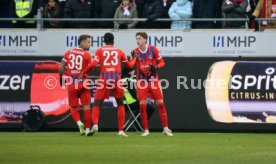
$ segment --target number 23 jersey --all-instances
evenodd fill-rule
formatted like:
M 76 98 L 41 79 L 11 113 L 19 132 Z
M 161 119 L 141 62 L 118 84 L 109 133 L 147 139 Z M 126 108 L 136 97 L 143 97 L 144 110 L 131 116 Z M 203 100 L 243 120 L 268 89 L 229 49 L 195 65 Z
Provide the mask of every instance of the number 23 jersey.
M 121 64 L 122 62 L 126 62 L 128 61 L 126 56 L 124 52 L 121 50 L 115 47 L 111 46 L 104 46 L 98 49 L 97 49 L 94 60 L 95 60 L 100 63 L 101 67 L 100 79 L 109 80 L 113 80 L 117 81 L 121 79 Z

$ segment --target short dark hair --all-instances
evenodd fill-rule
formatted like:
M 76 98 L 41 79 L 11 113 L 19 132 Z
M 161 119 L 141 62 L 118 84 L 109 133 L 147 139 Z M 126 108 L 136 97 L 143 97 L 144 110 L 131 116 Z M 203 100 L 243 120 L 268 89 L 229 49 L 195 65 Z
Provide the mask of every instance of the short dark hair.
M 80 35 L 78 39 L 78 44 L 79 46 L 82 41 L 88 39 L 86 38 L 91 38 L 91 36 L 86 34 L 82 35 Z
M 140 36 L 147 40 L 148 38 L 148 36 L 146 32 L 138 32 L 137 31 L 136 36 Z
M 114 43 L 114 35 L 111 33 L 105 33 L 104 36 L 104 43 L 108 45 L 113 45 Z

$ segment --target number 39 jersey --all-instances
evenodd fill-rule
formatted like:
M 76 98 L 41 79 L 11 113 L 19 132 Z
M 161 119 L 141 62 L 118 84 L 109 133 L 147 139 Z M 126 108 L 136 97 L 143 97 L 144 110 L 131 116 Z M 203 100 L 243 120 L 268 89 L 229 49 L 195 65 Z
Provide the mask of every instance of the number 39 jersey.
M 81 73 L 88 65 L 91 62 L 92 58 L 91 54 L 88 52 L 80 48 L 75 48 L 71 50 L 69 50 L 67 51 L 64 56 L 62 60 L 66 62 L 66 74 L 70 76 L 79 77 Z
M 96 51 L 96 52 L 94 60 L 95 60 L 100 63 L 101 67 L 101 71 L 100 78 L 106 80 L 113 80 L 117 81 L 121 79 L 121 62 L 126 62 L 128 61 L 126 56 L 124 52 L 121 50 L 115 47 L 111 46 L 105 46 L 100 48 Z

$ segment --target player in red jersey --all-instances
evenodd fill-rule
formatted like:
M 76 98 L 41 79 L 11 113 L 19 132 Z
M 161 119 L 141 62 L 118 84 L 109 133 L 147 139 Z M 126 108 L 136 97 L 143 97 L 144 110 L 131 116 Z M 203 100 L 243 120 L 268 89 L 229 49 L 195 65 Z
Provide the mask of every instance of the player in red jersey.
M 147 45 L 148 35 L 144 32 L 137 32 L 136 35 L 136 40 L 138 47 L 131 52 L 136 61 L 136 72 L 137 83 L 136 87 L 137 91 L 137 95 L 140 105 L 141 118 L 144 129 L 142 136 L 148 136 L 149 134 L 148 121 L 146 109 L 147 105 L 147 100 L 148 96 L 154 99 L 158 109 L 163 128 L 163 133 L 168 136 L 173 136 L 172 131 L 168 127 L 168 120 L 165 106 L 163 100 L 163 94 L 160 85 L 159 76 L 158 78 L 157 70 L 165 66 L 165 63 L 157 48 L 154 46 Z M 131 63 L 131 66 L 135 64 Z
M 124 131 L 125 115 L 124 102 L 123 104 L 124 96 L 124 92 L 123 87 L 121 82 L 120 84 L 121 74 L 121 63 L 125 63 L 128 68 L 129 66 L 129 62 L 124 52 L 121 50 L 113 46 L 114 44 L 114 37 L 112 33 L 106 33 L 104 36 L 104 41 L 105 45 L 97 50 L 93 61 L 82 73 L 87 73 L 91 69 L 100 63 L 101 70 L 98 83 L 97 89 L 96 89 L 94 105 L 92 109 L 92 116 L 93 126 L 90 132 L 94 133 L 98 131 L 98 123 L 100 112 L 100 106 L 104 99 L 109 98 L 110 89 L 113 93 L 113 94 L 116 99 L 118 106 L 118 123 L 119 131 L 118 135 L 120 136 L 127 137 Z
M 69 102 L 71 113 L 72 118 L 77 124 L 79 128 L 81 135 L 85 135 L 87 136 L 91 135 L 90 131 L 91 123 L 91 111 L 90 107 L 91 101 L 91 95 L 90 90 L 84 85 L 87 79 L 88 79 L 87 74 L 80 78 L 81 73 L 89 64 L 92 60 L 92 56 L 88 51 L 91 45 L 91 37 L 88 35 L 81 35 L 78 40 L 79 48 L 75 48 L 67 51 L 64 56 L 59 67 L 60 81 L 62 86 L 65 81 L 62 76 L 65 74 L 69 77 L 68 93 L 69 97 Z M 80 115 L 78 111 L 79 106 L 79 98 L 84 109 L 84 124 L 80 121 Z M 84 131 L 84 126 L 86 128 Z

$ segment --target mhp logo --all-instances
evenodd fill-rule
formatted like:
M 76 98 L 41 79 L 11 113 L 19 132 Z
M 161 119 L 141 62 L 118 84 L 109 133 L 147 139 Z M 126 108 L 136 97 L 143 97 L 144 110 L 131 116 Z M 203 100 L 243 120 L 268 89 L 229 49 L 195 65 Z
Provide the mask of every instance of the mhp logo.
M 78 40 L 79 36 L 75 35 L 67 35 L 66 38 L 66 47 L 71 47 L 69 48 L 78 47 Z M 91 36 L 91 46 L 94 47 L 99 47 L 103 46 L 103 40 L 104 42 L 103 36 Z
M 66 36 L 66 47 L 78 47 L 78 36 L 72 36 L 74 35 L 70 36 Z
M 31 47 L 37 45 L 37 43 L 38 37 L 35 35 L 0 35 L 0 46 L 3 47 L 15 47 L 13 46 L 20 47 Z
M 244 47 L 250 47 L 254 44 L 256 43 L 256 37 L 254 36 L 248 35 L 250 36 L 244 35 L 245 36 L 237 35 L 220 35 L 216 36 L 213 36 L 213 47 L 237 47 L 235 48 Z
M 0 35 L 0 46 L 4 46 L 2 47 L 6 46 L 6 36 L 4 35 Z

